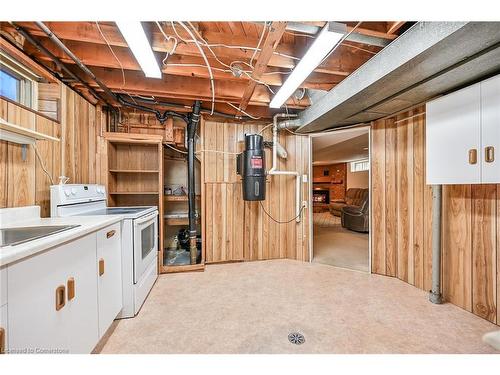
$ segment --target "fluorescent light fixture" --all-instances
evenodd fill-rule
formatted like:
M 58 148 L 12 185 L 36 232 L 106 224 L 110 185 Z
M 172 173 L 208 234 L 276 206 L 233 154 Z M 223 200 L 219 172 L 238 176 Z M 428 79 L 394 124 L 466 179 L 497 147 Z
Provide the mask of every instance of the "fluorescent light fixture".
M 272 108 L 280 108 L 286 101 L 305 80 L 311 73 L 322 61 L 338 44 L 347 31 L 347 25 L 334 22 L 328 22 L 320 32 L 309 49 L 293 70 L 272 100 L 269 106 Z
M 117 21 L 116 23 L 120 31 L 134 55 L 141 68 L 147 77 L 154 78 L 161 78 L 162 74 L 145 33 L 140 21 Z

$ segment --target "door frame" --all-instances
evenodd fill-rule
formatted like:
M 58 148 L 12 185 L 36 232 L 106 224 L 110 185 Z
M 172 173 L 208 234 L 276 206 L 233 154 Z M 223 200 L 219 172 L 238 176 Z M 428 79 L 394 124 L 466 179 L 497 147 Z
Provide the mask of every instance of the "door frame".
M 326 132 L 314 133 L 309 134 L 309 184 L 310 188 L 308 205 L 310 209 L 309 210 L 309 263 L 313 261 L 314 247 L 313 234 L 313 210 L 312 193 L 311 193 L 313 185 L 313 151 L 312 138 L 315 137 L 324 136 L 336 132 L 348 132 L 357 129 L 355 130 L 366 128 L 368 131 L 368 136 L 369 140 L 368 145 L 368 159 L 370 167 L 368 172 L 369 180 L 369 206 L 370 204 L 369 213 L 369 226 L 370 230 L 368 238 L 369 240 L 369 246 L 368 250 L 369 256 L 369 265 L 368 274 L 372 274 L 372 237 L 371 233 L 372 223 L 372 150 L 371 124 L 362 124 L 362 125 L 345 128 L 331 130 Z

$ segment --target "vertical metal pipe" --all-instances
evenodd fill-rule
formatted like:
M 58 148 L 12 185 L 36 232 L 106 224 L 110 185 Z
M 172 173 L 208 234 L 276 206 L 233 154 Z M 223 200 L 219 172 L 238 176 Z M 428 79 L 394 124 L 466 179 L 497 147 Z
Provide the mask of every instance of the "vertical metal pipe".
M 188 163 L 188 199 L 189 221 L 189 232 L 190 254 L 190 264 L 196 264 L 198 251 L 197 250 L 196 240 L 197 236 L 196 221 L 195 212 L 196 208 L 195 187 L 195 167 L 194 163 L 195 153 L 195 136 L 200 116 L 201 101 L 197 100 L 194 105 L 187 128 Z
M 442 197 L 442 185 L 433 185 L 432 188 L 432 288 L 429 294 L 429 301 L 436 304 L 442 304 L 441 283 L 441 239 Z

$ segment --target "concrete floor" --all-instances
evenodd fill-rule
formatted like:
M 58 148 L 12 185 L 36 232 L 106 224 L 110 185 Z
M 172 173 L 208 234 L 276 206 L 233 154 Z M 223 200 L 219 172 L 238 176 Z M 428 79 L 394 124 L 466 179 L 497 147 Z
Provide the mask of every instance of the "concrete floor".
M 369 235 L 366 233 L 359 233 L 343 228 L 340 223 L 340 218 L 332 216 L 329 212 L 324 213 L 314 213 L 313 228 L 313 262 L 332 265 L 334 266 L 368 272 L 369 270 Z
M 451 304 L 435 305 L 428 302 L 427 293 L 396 279 L 347 270 L 315 263 L 306 263 L 289 260 L 267 261 L 213 265 L 209 265 L 204 272 L 161 275 L 137 317 L 120 321 L 99 350 L 103 353 L 491 353 L 495 351 L 481 341 L 481 335 L 498 327 Z M 307 340 L 301 346 L 288 343 L 288 333 L 300 331 Z

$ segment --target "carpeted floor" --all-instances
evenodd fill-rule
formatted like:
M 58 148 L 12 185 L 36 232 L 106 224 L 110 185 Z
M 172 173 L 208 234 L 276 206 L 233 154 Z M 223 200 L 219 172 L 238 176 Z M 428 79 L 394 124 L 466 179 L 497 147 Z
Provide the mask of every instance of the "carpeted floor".
M 335 217 L 328 212 L 323 213 L 314 213 L 313 218 L 313 262 L 332 265 L 334 266 L 368 272 L 369 268 L 369 235 L 366 233 L 359 233 L 342 228 L 339 217 Z
M 498 327 L 451 304 L 435 305 L 429 303 L 427 293 L 396 279 L 356 272 L 319 264 L 285 260 L 212 265 L 208 265 L 205 272 L 161 275 L 137 318 L 120 320 L 102 348 L 101 353 L 492 353 L 495 351 L 481 341 L 481 335 Z M 290 332 L 301 332 L 305 337 L 305 344 L 291 345 L 287 337 Z

